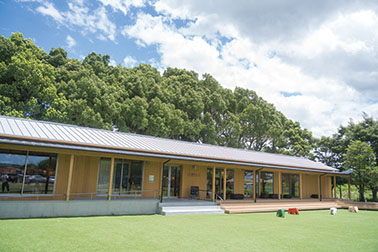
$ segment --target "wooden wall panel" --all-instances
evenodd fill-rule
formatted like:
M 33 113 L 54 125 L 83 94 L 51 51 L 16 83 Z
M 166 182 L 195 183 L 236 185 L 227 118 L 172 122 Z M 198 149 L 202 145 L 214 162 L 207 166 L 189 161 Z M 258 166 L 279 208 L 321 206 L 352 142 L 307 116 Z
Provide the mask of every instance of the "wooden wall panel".
M 310 198 L 312 194 L 318 194 L 318 175 L 303 174 L 303 198 Z
M 332 177 L 328 177 L 324 176 L 322 178 L 322 194 L 323 198 L 330 198 L 332 197 L 331 192 L 332 187 L 331 184 Z
M 273 177 L 274 175 L 273 179 L 274 189 L 273 188 L 274 192 L 272 193 L 277 194 L 279 193 L 279 172 L 277 171 L 275 171 Z M 282 177 L 282 172 L 281 174 L 281 179 Z
M 206 196 L 206 192 L 205 192 L 207 185 L 207 167 L 203 166 L 183 165 L 182 167 L 183 173 L 182 171 L 181 190 L 181 197 L 189 197 L 190 195 L 190 190 L 191 186 L 199 186 L 200 192 L 200 198 L 205 200 Z M 205 191 L 200 191 L 203 190 Z
M 159 188 L 161 184 L 160 183 L 161 177 L 160 179 L 161 166 L 161 162 L 155 162 L 157 161 L 153 162 L 145 162 L 144 164 L 144 168 L 143 189 L 143 197 L 158 197 L 159 195 L 160 188 Z M 151 184 L 149 181 L 149 176 L 153 176 L 153 181 Z
M 100 157 L 79 156 L 75 156 L 73 171 L 72 180 L 71 193 L 96 193 L 97 180 L 99 163 Z
M 58 168 L 57 173 L 55 177 L 56 182 L 55 187 L 55 194 L 65 194 L 67 189 L 68 176 L 70 159 L 70 155 L 63 154 L 59 154 L 58 157 Z
M 234 193 L 237 194 L 244 194 L 244 170 L 240 169 L 234 169 Z

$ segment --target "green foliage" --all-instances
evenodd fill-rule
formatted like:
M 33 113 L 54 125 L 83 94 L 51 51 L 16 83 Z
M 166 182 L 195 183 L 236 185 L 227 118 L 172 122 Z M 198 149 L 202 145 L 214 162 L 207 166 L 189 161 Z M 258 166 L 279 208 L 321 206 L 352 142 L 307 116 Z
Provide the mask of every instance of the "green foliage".
M 376 163 L 375 159 L 375 155 L 371 146 L 366 143 L 357 140 L 352 142 L 348 147 L 344 156 L 345 159 L 344 164 L 345 168 L 352 170 L 352 175 L 351 177 L 352 183 L 358 187 L 360 194 L 360 201 L 364 201 L 364 192 L 365 186 L 366 186 L 373 182 L 371 180 L 371 176 L 377 173 L 375 165 Z
M 360 141 L 370 146 L 376 158 L 374 162 L 377 162 L 378 152 L 378 121 L 364 113 L 362 114 L 363 120 L 357 123 L 350 121 L 347 126 L 340 126 L 337 134 L 335 134 L 331 137 L 323 137 L 316 142 L 315 156 L 317 160 L 322 162 L 332 167 L 338 168 L 342 171 L 349 167 L 342 165 L 346 163 L 346 154 L 352 143 L 356 141 Z M 378 181 L 378 173 L 377 172 L 370 173 L 364 182 L 363 187 L 372 191 L 373 201 L 377 201 Z M 337 178 L 337 184 L 344 184 L 347 180 L 344 178 Z M 359 185 L 358 181 L 355 181 L 357 186 Z
M 9 38 L 0 37 L 0 114 L 59 122 L 108 129 L 116 129 L 126 132 L 133 132 L 188 141 L 194 141 L 204 143 L 300 156 L 312 157 L 311 151 L 313 147 L 314 140 L 310 132 L 303 128 L 296 122 L 289 120 L 272 105 L 265 101 L 252 90 L 237 88 L 233 91 L 223 88 L 210 74 L 204 74 L 201 79 L 196 72 L 183 69 L 167 68 L 161 76 L 158 70 L 148 65 L 142 64 L 133 68 L 109 65 L 110 57 L 92 52 L 82 61 L 67 57 L 67 52 L 61 48 L 52 48 L 48 54 L 28 39 L 24 39 L 22 33 L 15 33 Z

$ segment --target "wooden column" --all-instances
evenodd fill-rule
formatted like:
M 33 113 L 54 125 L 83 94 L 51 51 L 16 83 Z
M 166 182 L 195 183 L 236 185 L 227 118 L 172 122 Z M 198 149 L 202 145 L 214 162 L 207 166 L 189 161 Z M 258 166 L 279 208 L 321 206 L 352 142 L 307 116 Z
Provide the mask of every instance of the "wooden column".
M 223 199 L 226 200 L 226 186 L 227 174 L 227 170 L 228 169 L 224 168 L 224 173 L 223 188 Z
M 108 200 L 111 200 L 112 188 L 113 179 L 114 169 L 114 158 L 111 158 L 110 176 L 109 180 L 108 195 Z
M 300 200 L 304 199 L 303 198 L 303 176 L 301 172 L 299 175 L 299 187 L 300 185 L 299 192 Z
M 253 173 L 253 199 L 256 203 L 256 182 L 257 184 L 256 175 L 256 171 L 254 168 Z
M 215 165 L 212 169 L 213 172 L 212 177 L 212 201 L 215 201 L 215 174 L 216 172 Z
M 66 194 L 66 200 L 68 201 L 70 198 L 71 187 L 72 179 L 73 170 L 74 162 L 74 156 L 72 153 L 70 157 L 70 162 L 69 169 L 68 178 Z
M 281 197 L 282 185 L 281 172 L 280 170 L 278 173 L 278 198 L 280 201 Z
M 320 202 L 321 200 L 321 177 L 319 174 L 318 179 L 318 195 Z
M 336 185 L 336 176 L 333 176 L 334 191 L 333 195 L 334 193 L 334 199 L 336 199 L 336 192 L 337 194 Z
M 258 189 L 258 194 L 262 195 L 261 194 L 261 171 L 258 171 L 258 187 L 259 191 Z
M 350 201 L 351 199 L 351 178 L 349 175 L 348 180 L 348 197 Z

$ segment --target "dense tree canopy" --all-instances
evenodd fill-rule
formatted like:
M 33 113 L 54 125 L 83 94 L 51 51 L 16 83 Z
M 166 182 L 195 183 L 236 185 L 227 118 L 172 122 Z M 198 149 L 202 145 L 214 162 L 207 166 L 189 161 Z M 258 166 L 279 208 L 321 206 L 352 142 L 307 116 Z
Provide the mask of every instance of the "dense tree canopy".
M 232 147 L 310 157 L 314 142 L 311 132 L 301 128 L 299 124 L 288 119 L 273 106 L 261 98 L 252 90 L 237 88 L 233 91 L 223 88 L 210 74 L 205 74 L 200 78 L 197 73 L 183 69 L 167 68 L 162 75 L 156 68 L 144 64 L 131 68 L 109 65 L 110 57 L 92 52 L 82 61 L 67 57 L 67 52 L 61 48 L 53 48 L 48 54 L 29 39 L 24 39 L 22 34 L 16 33 L 7 38 L 0 36 L 0 113 L 5 115 L 66 123 L 127 132 L 132 132 L 182 140 L 199 142 Z
M 350 121 L 347 126 L 340 126 L 337 133 L 330 137 L 323 137 L 316 142 L 315 155 L 317 160 L 342 171 L 349 169 L 352 173 L 352 178 L 358 176 L 363 175 L 360 179 L 352 179 L 353 184 L 357 186 L 360 190 L 360 199 L 364 199 L 363 190 L 369 188 L 372 192 L 373 200 L 377 202 L 378 182 L 378 170 L 373 166 L 378 163 L 378 121 L 364 113 L 362 114 L 363 120 L 357 123 Z M 355 165 L 350 164 L 357 152 L 353 152 L 350 150 L 358 148 L 355 146 L 358 142 L 360 148 L 365 147 L 364 151 L 368 150 L 373 152 L 375 159 L 370 165 L 372 167 L 369 173 L 358 173 Z M 337 184 L 341 185 L 346 182 L 346 179 L 341 177 L 337 179 Z M 363 159 L 361 159 L 355 162 L 362 162 Z

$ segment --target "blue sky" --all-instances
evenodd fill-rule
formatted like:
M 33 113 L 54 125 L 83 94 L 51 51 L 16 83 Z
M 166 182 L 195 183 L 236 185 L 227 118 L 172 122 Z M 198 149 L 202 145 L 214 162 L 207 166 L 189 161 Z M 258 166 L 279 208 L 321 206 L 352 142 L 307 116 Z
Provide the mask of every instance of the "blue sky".
M 44 5 L 37 1 L 0 1 L 0 27 L 1 35 L 8 37 L 15 32 L 22 32 L 26 38 L 32 38 L 34 42 L 48 52 L 52 48 L 61 47 L 67 50 L 69 57 L 81 59 L 93 51 L 102 54 L 109 54 L 114 61 L 118 64 L 123 64 L 124 57 L 129 56 L 136 60 L 136 64 L 140 62 L 147 63 L 152 59 L 159 60 L 159 56 L 156 52 L 155 46 L 141 47 L 135 43 L 135 39 L 131 39 L 121 35 L 119 30 L 115 32 L 113 40 L 106 38 L 107 33 L 99 31 L 92 32 L 88 31 L 82 26 L 74 24 L 65 24 L 58 22 L 52 17 L 48 15 L 43 15 L 37 8 Z M 141 10 L 156 15 L 153 8 L 147 6 L 141 9 L 132 7 L 126 16 L 121 11 L 112 12 L 110 7 L 106 8 L 109 19 L 117 25 L 118 29 L 124 26 L 131 25 L 136 13 Z M 70 2 L 58 1 L 50 1 L 56 9 L 62 12 L 70 11 L 68 4 Z M 103 6 L 100 2 L 92 1 L 88 1 L 89 15 L 96 15 L 92 12 Z M 70 46 L 68 40 L 69 35 L 75 42 L 75 45 Z M 100 39 L 100 35 L 106 37 Z
M 232 89 L 237 86 L 252 89 L 291 119 L 298 121 L 317 136 L 334 134 L 340 124 L 346 124 L 351 119 L 359 121 L 363 112 L 378 118 L 378 31 L 378 3 L 374 1 L 319 0 L 315 1 L 291 0 L 284 1 L 278 0 L 240 0 L 237 4 L 227 0 L 210 1 L 196 0 L 187 1 L 173 0 L 73 0 L 63 1 L 41 0 L 0 0 L 0 34 L 8 38 L 12 32 L 22 32 L 26 38 L 30 38 L 47 52 L 52 48 L 61 47 L 67 50 L 69 57 L 81 59 L 93 51 L 110 55 L 112 64 L 120 64 L 127 67 L 132 67 L 140 63 L 150 64 L 162 71 L 168 67 L 177 67 L 195 71 L 200 74 L 211 73 L 224 87 Z

